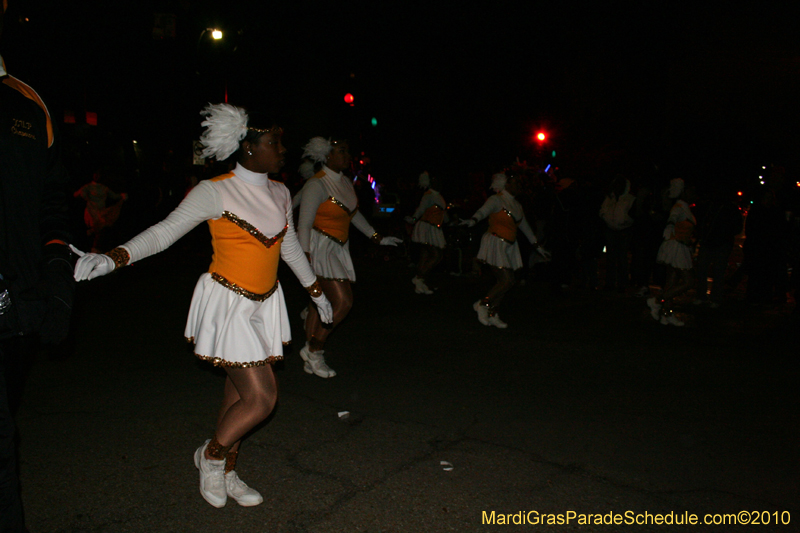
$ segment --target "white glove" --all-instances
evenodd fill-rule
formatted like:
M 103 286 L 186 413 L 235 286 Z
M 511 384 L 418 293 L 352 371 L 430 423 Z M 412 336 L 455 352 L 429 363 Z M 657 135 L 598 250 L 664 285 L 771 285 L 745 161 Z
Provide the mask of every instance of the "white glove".
M 541 246 L 537 244 L 536 247 L 536 251 L 544 258 L 549 261 L 552 257 L 552 254 Z
M 323 293 L 318 296 L 311 298 L 317 308 L 321 321 L 325 324 L 332 324 L 333 320 L 333 314 L 332 305 Z
M 411 216 L 408 216 L 404 217 L 405 222 L 409 224 L 415 224 L 416 220 L 412 217 Z
M 476 223 L 475 219 L 471 218 L 469 219 L 461 220 L 459 223 L 460 226 L 466 226 L 470 228 L 477 224 Z
M 76 281 L 90 280 L 107 274 L 115 270 L 115 262 L 108 256 L 103 254 L 89 253 L 82 252 L 72 245 L 70 245 L 70 249 L 79 257 L 74 270 L 74 277 Z
M 391 236 L 387 236 L 382 238 L 379 244 L 381 245 L 396 246 L 400 243 L 403 242 L 402 239 L 395 237 Z

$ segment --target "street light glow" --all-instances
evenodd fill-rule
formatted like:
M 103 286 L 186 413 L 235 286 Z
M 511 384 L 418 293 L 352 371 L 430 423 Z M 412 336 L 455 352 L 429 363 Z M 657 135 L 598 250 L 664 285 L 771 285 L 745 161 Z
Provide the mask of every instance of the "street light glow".
M 544 141 L 546 137 L 545 133 L 541 132 L 539 132 L 538 134 L 537 132 L 536 138 L 540 141 Z
M 211 34 L 213 39 L 218 40 L 222 39 L 223 35 L 223 31 L 216 29 L 212 29 Z

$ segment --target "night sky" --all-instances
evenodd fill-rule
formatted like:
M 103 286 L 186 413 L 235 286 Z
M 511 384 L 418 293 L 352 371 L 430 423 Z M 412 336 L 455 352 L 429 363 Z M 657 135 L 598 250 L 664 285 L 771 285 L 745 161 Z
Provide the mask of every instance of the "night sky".
M 542 127 L 550 136 L 546 149 L 557 149 L 560 172 L 578 177 L 625 172 L 644 175 L 656 166 L 666 173 L 699 180 L 747 181 L 761 164 L 781 164 L 793 174 L 797 164 L 800 74 L 800 41 L 791 7 L 778 9 L 765 2 L 735 9 L 731 4 L 703 7 L 654 2 L 615 8 L 608 3 L 504 3 L 404 2 L 313 2 L 109 1 L 45 2 L 11 0 L 13 14 L 30 18 L 25 24 L 7 22 L 1 48 L 10 71 L 38 88 L 58 115 L 65 109 L 96 111 L 102 133 L 125 142 L 137 137 L 153 153 L 169 149 L 183 153 L 199 132 L 199 111 L 205 102 L 222 101 L 226 85 L 230 103 L 278 111 L 285 128 L 291 166 L 296 168 L 302 143 L 312 135 L 345 133 L 372 158 L 376 175 L 414 177 L 425 167 L 453 181 L 472 171 L 492 172 L 517 158 L 534 158 L 533 131 Z M 157 40 L 152 37 L 156 12 L 175 15 L 175 36 Z M 220 27 L 227 35 L 221 44 L 200 35 L 205 27 Z M 346 92 L 356 95 L 353 108 L 342 101 Z

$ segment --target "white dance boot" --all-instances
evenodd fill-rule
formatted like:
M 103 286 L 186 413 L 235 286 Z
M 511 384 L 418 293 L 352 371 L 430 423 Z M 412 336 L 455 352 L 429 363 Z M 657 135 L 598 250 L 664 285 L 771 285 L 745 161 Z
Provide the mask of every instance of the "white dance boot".
M 484 325 L 488 326 L 490 325 L 489 318 L 489 311 L 487 306 L 482 304 L 481 299 L 473 304 L 473 308 L 477 313 L 479 322 Z
M 680 327 L 685 325 L 685 323 L 679 319 L 671 312 L 664 314 L 660 317 L 660 323 L 663 325 L 672 325 Z
M 313 374 L 323 378 L 330 378 L 336 376 L 336 372 L 325 363 L 323 350 L 315 352 L 310 351 L 308 344 L 307 342 L 299 353 L 304 362 L 304 370 L 306 373 Z
M 415 292 L 418 294 L 433 294 L 433 292 L 425 283 L 423 279 L 415 276 L 412 280 L 412 282 L 415 286 Z
M 495 313 L 488 316 L 488 324 L 494 326 L 500 329 L 504 329 L 508 327 L 508 324 L 501 320 L 498 314 Z
M 661 318 L 660 312 L 662 305 L 658 303 L 655 297 L 651 297 L 646 300 L 647 304 L 650 310 L 651 315 L 654 320 L 660 320 Z
M 201 447 L 197 449 L 194 455 L 195 466 L 199 470 L 200 476 L 200 492 L 204 499 L 213 506 L 217 508 L 221 508 L 225 506 L 227 501 L 227 495 L 225 477 L 224 471 L 226 462 L 224 459 L 218 460 L 205 459 L 205 451 L 210 440 L 209 438 Z
M 256 506 L 263 502 L 263 497 L 259 492 L 251 488 L 239 478 L 235 470 L 233 470 L 224 475 L 225 484 L 227 496 L 233 499 L 240 505 L 245 507 Z

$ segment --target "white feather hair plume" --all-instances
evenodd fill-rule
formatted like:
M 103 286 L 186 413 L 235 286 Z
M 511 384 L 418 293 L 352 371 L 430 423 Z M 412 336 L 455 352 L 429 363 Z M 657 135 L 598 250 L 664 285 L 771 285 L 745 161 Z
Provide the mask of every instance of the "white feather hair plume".
M 304 146 L 303 157 L 307 157 L 313 161 L 316 162 L 322 163 L 326 161 L 328 156 L 332 149 L 332 144 L 330 140 L 322 137 L 314 137 Z
M 670 199 L 675 199 L 681 196 L 682 192 L 683 194 L 685 184 L 683 179 L 679 178 L 675 178 L 670 181 L 669 193 L 668 194 Z
M 226 159 L 238 150 L 240 142 L 246 136 L 248 116 L 244 109 L 229 104 L 222 103 L 218 104 L 208 104 L 201 112 L 201 116 L 207 117 L 201 124 L 205 129 L 200 138 L 203 148 L 201 155 L 205 157 L 213 157 L 221 161 Z
M 498 193 L 504 190 L 507 181 L 507 177 L 505 173 L 497 173 L 492 176 L 492 182 L 490 188 Z
M 426 189 L 430 187 L 430 177 L 429 172 L 425 171 L 419 175 L 418 180 L 418 186 L 421 188 Z
M 314 162 L 308 159 L 304 159 L 300 165 L 298 169 L 299 174 L 306 180 L 314 176 L 315 173 L 314 168 Z

